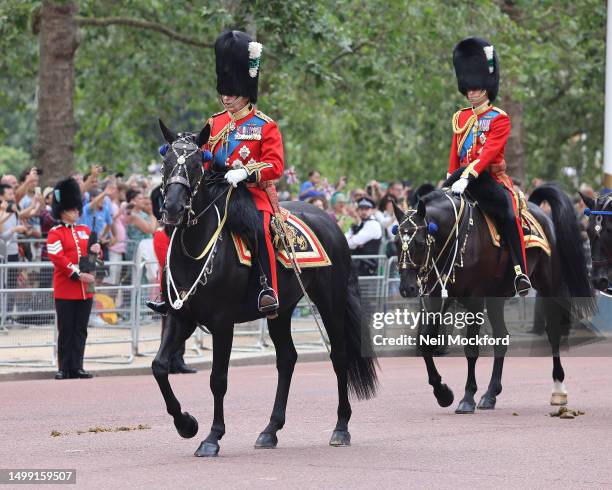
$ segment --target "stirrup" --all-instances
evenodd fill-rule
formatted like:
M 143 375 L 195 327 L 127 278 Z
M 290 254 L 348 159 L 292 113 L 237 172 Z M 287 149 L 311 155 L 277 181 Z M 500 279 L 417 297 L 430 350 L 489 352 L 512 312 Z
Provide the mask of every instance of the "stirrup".
M 276 293 L 273 289 L 268 287 L 261 290 L 258 296 L 258 308 L 261 313 L 272 314 L 277 310 L 279 305 L 278 300 Z M 273 299 L 273 303 L 272 303 L 266 305 L 262 305 L 262 299 L 266 296 Z
M 514 286 L 517 294 L 522 297 L 526 296 L 529 292 L 532 287 L 529 277 L 525 273 L 517 274 L 514 280 Z

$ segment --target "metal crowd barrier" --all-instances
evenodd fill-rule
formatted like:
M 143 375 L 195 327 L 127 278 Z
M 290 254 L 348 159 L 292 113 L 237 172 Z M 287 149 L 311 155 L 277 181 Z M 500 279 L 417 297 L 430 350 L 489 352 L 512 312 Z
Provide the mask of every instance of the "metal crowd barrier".
M 142 251 L 147 247 L 139 247 L 133 261 L 106 262 L 105 267 L 114 272 L 96 287 L 96 296 L 88 329 L 87 346 L 96 346 L 95 357 L 88 356 L 86 351 L 86 358 L 105 363 L 129 364 L 138 356 L 152 356 L 157 351 L 161 337 L 161 317 L 146 308 L 145 301 L 158 297 L 159 291 L 157 264 Z M 21 366 L 55 366 L 57 357 L 57 332 L 52 290 L 52 265 L 49 261 L 0 263 L 0 365 Z M 358 279 L 365 315 L 372 311 L 390 311 L 396 308 L 406 308 L 407 302 L 399 293 L 399 274 L 396 257 L 388 258 L 384 255 L 353 256 L 354 266 L 362 272 L 367 269 L 368 275 L 359 275 Z M 296 307 L 291 321 L 296 346 L 302 349 L 319 349 L 325 345 L 326 340 L 316 326 L 307 302 L 304 298 Z M 266 321 L 262 320 L 236 325 L 234 347 L 235 351 L 261 351 L 270 345 Z M 202 357 L 212 346 L 210 335 L 204 326 L 196 330 L 187 344 L 189 357 Z M 525 298 L 514 298 L 516 317 L 521 321 L 533 317 L 533 301 L 526 302 Z

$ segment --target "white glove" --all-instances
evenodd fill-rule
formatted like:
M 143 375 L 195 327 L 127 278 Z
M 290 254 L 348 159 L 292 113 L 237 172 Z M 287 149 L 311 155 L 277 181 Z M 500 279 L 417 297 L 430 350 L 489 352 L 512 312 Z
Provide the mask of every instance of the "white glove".
M 248 174 L 245 168 L 240 168 L 238 169 L 233 169 L 228 171 L 225 175 L 225 180 L 234 187 L 237 187 L 238 183 L 248 178 Z
M 463 194 L 469 182 L 467 178 L 461 178 L 454 183 L 453 184 L 451 189 L 454 194 L 459 194 L 459 195 Z

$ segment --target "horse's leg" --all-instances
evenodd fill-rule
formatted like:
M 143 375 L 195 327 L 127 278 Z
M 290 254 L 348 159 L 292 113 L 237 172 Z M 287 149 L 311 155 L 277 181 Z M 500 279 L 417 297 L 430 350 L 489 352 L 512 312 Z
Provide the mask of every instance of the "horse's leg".
M 182 323 L 171 315 L 168 315 L 165 321 L 160 348 L 155 358 L 152 363 L 152 370 L 166 404 L 167 412 L 173 417 L 175 426 L 179 434 L 184 438 L 192 438 L 198 433 L 198 424 L 196 419 L 187 412 L 181 412 L 181 406 L 174 394 L 168 379 L 169 371 L 169 364 L 170 360 L 183 342 L 192 334 L 195 329 L 195 324 Z
M 433 392 L 439 405 L 442 407 L 448 407 L 454 402 L 454 395 L 451 389 L 444 383 L 442 383 L 442 379 L 437 370 L 433 357 L 430 355 L 425 355 L 423 358 L 426 365 L 428 376 L 428 382 L 433 388 Z
M 501 384 L 504 360 L 507 349 L 505 345 L 496 345 L 494 347 L 494 362 L 490 382 L 487 390 L 480 400 L 477 408 L 484 410 L 494 409 L 496 404 L 496 398 L 502 391 L 502 382 Z M 508 335 L 504 317 L 504 308 L 505 298 L 487 298 L 487 313 L 492 326 L 493 334 L 494 338 L 499 340 Z
M 332 285 L 330 296 L 330 283 L 324 286 L 321 284 L 317 287 L 309 289 L 308 293 L 315 303 L 323 321 L 329 338 L 331 351 L 330 356 L 337 379 L 338 395 L 339 399 L 337 411 L 337 422 L 329 443 L 333 446 L 349 446 L 351 439 L 348 429 L 348 425 L 352 412 L 348 394 L 348 360 L 346 348 L 345 325 L 345 306 L 347 302 L 346 291 L 335 290 Z
M 233 324 L 217 325 L 211 330 L 213 339 L 213 359 L 210 377 L 210 386 L 214 399 L 214 410 L 213 421 L 210 432 L 206 438 L 202 441 L 199 447 L 195 452 L 195 456 L 204 457 L 217 456 L 220 448 L 218 441 L 222 438 L 225 433 L 225 429 L 223 403 L 227 388 L 227 375 L 233 339 Z
M 553 385 L 550 404 L 555 406 L 567 404 L 567 390 L 564 381 L 565 376 L 560 357 L 560 352 L 561 330 L 565 327 L 561 325 L 561 321 L 569 321 L 569 315 L 566 314 L 565 308 L 570 308 L 569 304 L 566 304 L 562 307 L 554 304 L 555 300 L 548 298 L 546 300 L 546 328 L 548 337 L 552 352 L 553 366 L 552 376 L 553 378 Z
M 278 375 L 277 389 L 273 408 L 269 423 L 258 437 L 254 448 L 275 448 L 278 441 L 276 432 L 284 427 L 285 421 L 286 409 L 293 372 L 298 357 L 291 334 L 291 316 L 295 307 L 292 307 L 280 313 L 276 319 L 268 320 L 268 330 L 276 351 L 276 364 Z
M 474 396 L 477 390 L 477 385 L 475 373 L 475 368 L 479 353 L 479 349 L 477 345 L 473 345 L 466 344 L 464 350 L 467 362 L 468 371 L 465 388 L 464 396 L 455 411 L 456 414 L 473 414 L 476 407 Z M 466 338 L 470 339 L 475 337 L 479 330 L 479 325 L 472 324 L 466 326 L 467 330 Z M 479 309 L 476 304 L 483 301 L 474 300 L 466 302 L 467 309 L 473 313 L 477 313 Z
M 426 366 L 428 377 L 428 383 L 432 386 L 434 395 L 438 403 L 442 407 L 448 407 L 454 402 L 454 395 L 452 391 L 446 384 L 442 383 L 442 378 L 438 371 L 432 354 L 436 348 L 429 345 L 419 343 L 419 348 L 421 352 Z M 435 339 L 439 335 L 440 327 L 434 318 L 434 321 L 419 324 L 417 333 L 419 342 L 421 337 Z M 448 303 L 443 303 L 439 298 L 429 298 L 426 304 L 427 311 L 441 311 L 443 315 L 448 307 Z

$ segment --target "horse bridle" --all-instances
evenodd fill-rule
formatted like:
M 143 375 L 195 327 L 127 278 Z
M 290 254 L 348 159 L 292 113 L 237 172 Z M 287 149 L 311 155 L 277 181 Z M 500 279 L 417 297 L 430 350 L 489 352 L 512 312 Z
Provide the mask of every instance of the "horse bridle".
M 612 211 L 605 211 L 606 207 L 612 202 L 612 195 L 608 195 L 601 207 L 601 210 L 591 210 L 590 209 L 588 213 L 584 212 L 588 216 L 595 215 L 595 221 L 594 232 L 599 239 L 602 229 L 602 224 L 604 216 L 612 216 Z M 606 258 L 599 260 L 592 257 L 592 265 L 596 267 L 601 267 L 606 266 L 612 263 L 612 258 Z
M 424 225 L 419 225 L 415 222 L 414 218 L 418 211 L 410 209 L 398 226 L 398 234 L 402 243 L 398 264 L 400 271 L 408 269 L 417 271 L 417 279 L 422 296 L 430 275 L 434 271 L 437 278 L 436 283 L 427 294 L 431 293 L 438 283 L 440 284 L 443 298 L 446 293 L 446 284 L 449 279 L 454 283 L 454 271 L 455 265 L 463 268 L 463 254 L 465 253 L 469 228 L 473 223 L 472 213 L 476 202 L 468 202 L 469 214 L 466 219 L 462 219 L 464 213 L 465 201 L 462 196 L 458 213 L 454 202 L 447 192 L 444 196 L 451 201 L 455 210 L 455 223 L 439 253 L 434 257 L 431 252 L 435 250 L 436 240 L 433 235 L 438 229 L 434 222 L 430 223 L 423 217 Z M 415 263 L 410 253 L 410 245 L 414 239 L 419 229 L 428 229 L 426 244 L 427 248 L 425 260 L 422 264 Z M 454 252 L 448 256 L 441 269 L 438 268 L 437 263 L 442 257 L 454 234 L 455 244 Z M 465 224 L 467 227 L 463 243 L 460 249 L 459 241 Z M 449 270 L 447 271 L 448 259 L 452 260 Z M 460 263 L 456 263 L 458 251 Z M 411 225 L 408 229 L 406 223 Z
M 164 167 L 166 163 L 167 157 L 163 160 L 161 171 L 162 171 L 162 178 L 161 193 L 165 200 L 165 190 L 166 186 L 176 183 L 180 184 L 186 187 L 188 191 L 188 202 L 186 206 L 186 211 L 193 214 L 192 207 L 193 200 L 199 189 L 204 172 L 200 164 L 200 174 L 193 188 L 189 179 L 189 174 L 186 163 L 194 155 L 201 150 L 192 140 L 194 135 L 190 133 L 179 133 L 178 138 L 168 146 L 176 158 L 176 162 L 166 182 Z
M 415 263 L 410 253 L 410 245 L 414 239 L 419 230 L 424 228 L 428 228 L 427 220 L 424 218 L 425 225 L 419 225 L 413 220 L 418 210 L 409 210 L 402 221 L 398 225 L 398 233 L 401 243 L 401 248 L 398 262 L 400 270 L 410 269 L 418 271 L 418 275 L 426 271 L 430 256 L 431 249 L 435 242 L 435 238 L 431 235 L 427 233 L 427 252 L 425 262 L 421 264 Z M 411 227 L 405 227 L 407 222 Z

